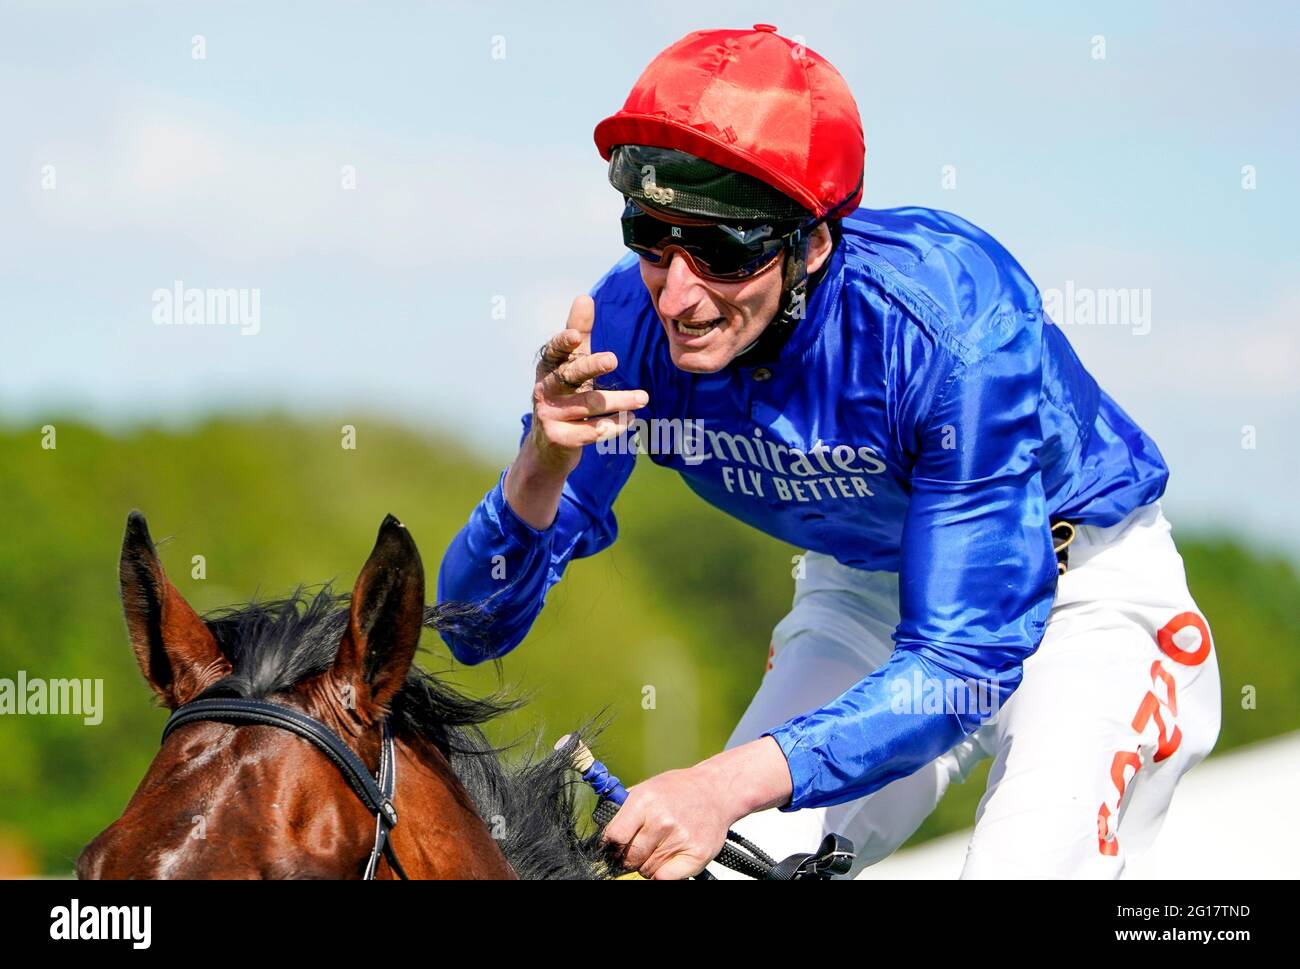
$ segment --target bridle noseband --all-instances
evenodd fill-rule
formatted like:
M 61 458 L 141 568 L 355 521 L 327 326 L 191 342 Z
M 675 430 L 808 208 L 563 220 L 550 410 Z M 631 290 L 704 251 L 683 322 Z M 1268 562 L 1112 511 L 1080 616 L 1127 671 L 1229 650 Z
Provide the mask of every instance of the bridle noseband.
M 399 862 L 391 841 L 391 832 L 399 819 L 393 803 L 396 769 L 394 740 L 387 719 L 383 720 L 379 768 L 377 776 L 372 776 L 363 762 L 334 731 L 315 719 L 290 708 L 260 700 L 221 697 L 194 700 L 176 709 L 166 723 L 162 736 L 163 742 L 177 728 L 187 723 L 202 721 L 215 721 L 270 726 L 289 731 L 307 740 L 328 757 L 376 820 L 374 844 L 363 875 L 363 880 L 374 880 L 379 857 L 383 855 L 396 875 L 404 881 L 408 877 Z

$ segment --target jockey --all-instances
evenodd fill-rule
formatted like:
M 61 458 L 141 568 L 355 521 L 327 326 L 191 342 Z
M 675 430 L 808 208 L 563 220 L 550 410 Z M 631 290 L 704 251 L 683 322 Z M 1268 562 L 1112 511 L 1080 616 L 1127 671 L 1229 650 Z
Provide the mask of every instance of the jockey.
M 721 754 L 635 785 L 605 834 L 646 877 L 679 878 L 699 872 L 719 850 L 729 825 L 778 857 L 815 847 L 825 832 L 840 831 L 856 843 L 858 871 L 895 850 L 981 758 L 994 758 L 963 872 L 965 877 L 1115 877 L 1154 840 L 1179 777 L 1212 749 L 1219 728 L 1218 664 L 1160 505 L 1169 472 L 1154 442 L 1087 373 L 1022 267 L 988 234 L 953 214 L 924 208 L 860 209 L 865 149 L 859 113 L 845 81 L 825 59 L 769 27 L 693 32 L 653 59 L 619 112 L 597 125 L 594 138 L 625 205 L 621 222 L 628 253 L 571 310 L 566 328 L 544 346 L 518 455 L 445 553 L 438 600 L 481 603 L 492 620 L 478 636 L 443 633 L 455 657 L 469 664 L 501 656 L 521 642 L 571 558 L 597 554 L 617 537 L 612 506 L 640 451 L 681 475 L 700 498 L 757 529 L 807 550 L 798 564 L 792 611 L 775 627 L 764 681 Z

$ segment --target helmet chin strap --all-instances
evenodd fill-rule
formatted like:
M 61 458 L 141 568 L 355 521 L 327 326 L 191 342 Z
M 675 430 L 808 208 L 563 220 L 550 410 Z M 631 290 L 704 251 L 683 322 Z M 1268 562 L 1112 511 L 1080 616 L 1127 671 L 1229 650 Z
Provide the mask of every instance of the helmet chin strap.
M 841 230 L 837 226 L 831 227 L 832 216 L 843 214 L 844 207 L 858 194 L 863 186 L 860 178 L 854 189 L 838 204 L 830 207 L 826 213 L 816 218 L 786 241 L 782 296 L 778 308 L 772 320 L 756 339 L 733 358 L 731 365 L 750 367 L 775 362 L 799 321 L 804 318 L 812 291 L 830 266 L 835 247 L 840 243 Z M 807 272 L 807 259 L 809 243 L 818 226 L 824 224 L 830 227 L 831 252 L 811 278 Z
M 744 366 L 752 366 L 775 361 L 797 324 L 806 312 L 809 293 L 809 278 L 807 272 L 807 254 L 812 230 L 801 233 L 786 245 L 781 299 L 773 319 L 754 341 L 737 354 L 732 363 Z

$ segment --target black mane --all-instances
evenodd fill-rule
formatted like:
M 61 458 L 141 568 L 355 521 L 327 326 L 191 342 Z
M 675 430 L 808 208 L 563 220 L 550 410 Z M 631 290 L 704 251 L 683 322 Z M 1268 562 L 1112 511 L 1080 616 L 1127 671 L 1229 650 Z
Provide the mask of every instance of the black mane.
M 518 765 L 508 768 L 501 762 L 504 751 L 490 744 L 480 725 L 521 706 L 523 702 L 500 695 L 483 698 L 466 697 L 427 672 L 413 667 L 391 705 L 390 722 L 396 737 L 432 742 L 445 754 L 514 871 L 524 879 L 581 879 L 599 877 L 605 872 L 596 849 L 576 832 L 575 786 L 568 749 L 540 753 L 536 741 Z M 211 691 L 263 700 L 331 667 L 348 620 L 349 595 L 333 593 L 327 584 L 313 595 L 302 588 L 286 599 L 256 602 L 211 613 L 203 618 L 234 670 Z M 424 626 L 433 629 L 472 625 L 478 618 L 473 610 L 462 607 L 427 607 Z

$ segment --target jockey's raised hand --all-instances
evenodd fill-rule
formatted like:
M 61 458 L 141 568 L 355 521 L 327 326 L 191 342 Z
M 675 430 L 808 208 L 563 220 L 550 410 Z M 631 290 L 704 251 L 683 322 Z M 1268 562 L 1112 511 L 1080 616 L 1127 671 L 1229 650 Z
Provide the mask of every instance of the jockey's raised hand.
M 583 294 L 574 300 L 564 330 L 552 337 L 541 350 L 533 392 L 531 429 L 505 479 L 504 492 L 511 509 L 525 522 L 536 529 L 545 529 L 554 521 L 565 480 L 577 466 L 584 446 L 621 434 L 631 422 L 632 412 L 648 403 L 648 394 L 641 390 L 596 390 L 595 380 L 618 367 L 618 359 L 612 352 L 591 353 L 591 337 L 595 312 L 592 297 Z

